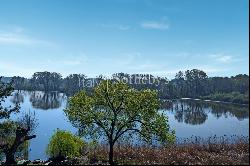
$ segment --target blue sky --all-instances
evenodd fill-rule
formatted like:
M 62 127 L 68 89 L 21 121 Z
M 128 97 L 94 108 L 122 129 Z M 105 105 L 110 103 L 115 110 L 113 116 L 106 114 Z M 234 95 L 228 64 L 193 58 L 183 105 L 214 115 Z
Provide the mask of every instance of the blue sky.
M 56 71 L 65 76 L 71 73 L 83 73 L 90 77 L 96 76 L 100 74 L 107 75 L 118 72 L 135 73 L 147 73 L 172 78 L 177 71 L 196 68 L 204 70 L 210 76 L 230 76 L 240 73 L 248 74 L 249 62 L 249 24 L 249 4 L 248 0 L 21 0 L 0 0 L 0 75 L 9 76 L 17 75 L 31 77 L 35 71 Z

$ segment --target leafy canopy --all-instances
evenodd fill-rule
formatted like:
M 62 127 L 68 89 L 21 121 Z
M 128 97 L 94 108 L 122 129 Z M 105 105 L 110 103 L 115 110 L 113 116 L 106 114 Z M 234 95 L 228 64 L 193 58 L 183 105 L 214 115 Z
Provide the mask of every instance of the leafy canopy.
M 175 141 L 175 134 L 173 130 L 171 132 L 167 117 L 158 113 L 159 101 L 156 91 L 150 90 L 144 90 L 140 91 L 130 88 L 128 85 L 121 82 L 116 82 L 108 80 L 104 80 L 96 87 L 92 95 L 87 95 L 83 90 L 69 99 L 69 102 L 65 112 L 74 126 L 79 128 L 81 134 L 85 136 L 97 137 L 100 136 L 105 136 L 110 144 L 114 145 L 114 143 L 126 133 L 134 134 L 133 133 L 139 134 L 140 138 L 146 142 L 150 142 L 154 139 L 163 143 L 171 143 Z

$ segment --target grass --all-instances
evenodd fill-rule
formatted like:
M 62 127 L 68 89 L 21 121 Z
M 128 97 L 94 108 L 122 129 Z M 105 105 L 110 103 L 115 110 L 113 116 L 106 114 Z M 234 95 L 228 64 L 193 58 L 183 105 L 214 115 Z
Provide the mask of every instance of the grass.
M 245 165 L 249 165 L 249 142 L 247 138 L 240 139 L 233 143 L 229 143 L 227 139 L 211 137 L 205 142 L 201 139 L 197 140 L 194 142 L 189 139 L 184 143 L 176 145 L 169 147 L 161 147 L 139 146 L 134 146 L 129 144 L 125 144 L 117 145 L 114 150 L 114 157 L 116 164 L 121 165 L 185 165 L 238 165 L 242 164 Z M 89 152 L 88 157 L 90 160 L 90 164 L 101 163 L 107 163 L 108 149 L 108 145 L 99 145 L 96 149 Z
M 155 147 L 147 145 L 133 145 L 128 142 L 124 142 L 116 144 L 114 151 L 114 160 L 117 165 L 249 165 L 249 137 L 239 136 L 225 136 L 219 137 L 215 136 L 204 139 L 199 137 L 193 137 L 186 139 L 178 139 L 177 143 L 174 145 L 166 147 L 162 146 Z M 108 165 L 108 157 L 109 149 L 107 144 L 100 144 L 93 146 L 88 146 L 80 157 L 67 158 L 66 160 L 62 161 L 47 161 L 35 163 L 29 163 L 35 165 L 48 164 L 48 163 L 56 165 Z

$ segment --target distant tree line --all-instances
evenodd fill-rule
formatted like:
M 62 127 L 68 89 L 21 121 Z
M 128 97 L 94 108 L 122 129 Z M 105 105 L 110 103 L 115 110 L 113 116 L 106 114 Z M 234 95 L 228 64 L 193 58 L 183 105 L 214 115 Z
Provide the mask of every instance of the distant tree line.
M 159 97 L 163 99 L 190 98 L 198 98 L 219 100 L 246 104 L 248 103 L 249 83 L 249 76 L 245 74 L 240 74 L 235 76 L 229 77 L 208 77 L 204 71 L 196 69 L 184 71 L 179 71 L 176 75 L 174 79 L 170 80 L 166 78 L 160 77 L 155 77 L 151 75 L 147 74 L 133 74 L 119 73 L 113 74 L 113 78 L 118 78 L 126 82 L 131 86 L 136 89 L 154 89 L 158 91 Z M 93 79 L 89 78 L 82 74 L 71 74 L 64 79 L 60 73 L 52 72 L 37 72 L 33 74 L 32 78 L 28 79 L 23 77 L 16 76 L 12 77 L 14 88 L 17 90 L 27 90 L 52 91 L 58 91 L 66 93 L 68 95 L 72 95 L 81 90 L 81 89 L 85 89 L 86 91 L 91 92 L 93 88 L 100 80 L 105 79 L 102 75 L 98 77 Z

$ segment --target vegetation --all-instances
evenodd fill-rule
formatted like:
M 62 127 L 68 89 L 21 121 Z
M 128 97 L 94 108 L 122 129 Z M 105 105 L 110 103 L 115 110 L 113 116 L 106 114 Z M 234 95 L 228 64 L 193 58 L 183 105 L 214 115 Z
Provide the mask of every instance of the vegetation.
M 234 103 L 243 104 L 249 104 L 249 98 L 248 94 L 242 94 L 238 92 L 233 92 L 231 93 L 216 93 L 211 95 L 200 97 L 203 99 L 207 99 L 217 101 L 221 101 Z
M 46 72 L 38 72 L 34 73 L 30 81 L 31 81 L 31 84 L 35 89 L 47 92 L 48 91 L 57 91 L 61 90 L 59 89 L 61 82 L 62 78 L 61 74 L 54 72 L 48 72 L 44 71 Z
M 245 104 L 249 102 L 249 96 L 248 98 L 249 88 L 249 76 L 241 74 L 234 76 L 230 77 L 208 77 L 205 72 L 197 69 L 193 69 L 191 70 L 183 71 L 179 71 L 176 75 L 174 79 L 170 80 L 166 78 L 157 77 L 147 74 L 134 74 L 130 75 L 125 73 L 119 73 L 113 74 L 113 78 L 123 80 L 123 81 L 127 79 L 127 83 L 132 87 L 139 90 L 145 89 L 149 89 L 158 90 L 160 99 L 190 98 L 201 98 L 212 99 L 214 98 L 221 101 L 230 101 L 242 104 L 243 103 Z M 94 79 L 88 78 L 82 74 L 71 74 L 65 78 L 62 78 L 61 74 L 53 72 L 40 72 L 34 73 L 31 79 L 27 79 L 22 77 L 13 77 L 13 85 L 16 90 L 31 90 L 54 91 L 60 91 L 65 93 L 68 95 L 73 95 L 83 89 L 92 92 L 94 87 L 105 77 L 101 76 Z M 224 97 L 224 95 L 228 95 L 232 95 L 229 97 Z M 6 77 L 5 80 L 9 80 Z
M 118 146 L 114 149 L 114 158 L 118 165 L 123 165 L 249 165 L 249 143 L 246 141 L 240 141 L 232 144 L 224 142 L 225 143 L 213 143 L 209 142 L 201 143 L 187 143 L 180 146 L 163 147 L 159 147 L 141 146 L 140 147 L 127 144 L 123 144 Z M 90 160 L 89 164 L 98 164 L 100 163 L 105 164 L 106 162 L 105 157 L 108 152 L 108 148 L 104 145 L 99 145 L 96 150 L 91 152 L 88 156 L 89 160 Z
M 93 94 L 89 97 L 83 90 L 70 98 L 68 106 L 65 112 L 74 126 L 79 128 L 82 135 L 86 136 L 88 135 L 92 137 L 101 136 L 106 137 L 109 145 L 109 162 L 112 166 L 114 164 L 113 157 L 113 151 L 115 143 L 126 134 L 138 134 L 145 142 L 151 142 L 154 140 L 167 144 L 173 143 L 175 140 L 175 135 L 173 131 L 170 131 L 170 128 L 168 124 L 168 120 L 165 116 L 158 113 L 159 103 L 156 91 L 146 90 L 140 91 L 130 88 L 128 85 L 121 82 L 113 82 L 108 80 L 106 81 L 102 81 L 95 89 Z
M 15 158 L 15 154 L 25 142 L 36 137 L 35 135 L 30 135 L 32 130 L 31 129 L 36 125 L 33 125 L 35 120 L 28 114 L 23 117 L 24 118 L 19 121 L 14 121 L 9 118 L 11 114 L 19 112 L 19 106 L 17 102 L 14 107 L 3 107 L 2 103 L 4 103 L 5 99 L 9 96 L 10 96 L 13 90 L 11 83 L 5 83 L 1 82 L 1 77 L 0 80 L 0 123 L 0 152 L 5 154 L 6 160 L 6 164 L 14 164 L 16 163 Z
M 70 75 L 66 77 L 63 81 L 64 82 L 63 84 L 63 88 L 62 88 L 64 92 L 68 93 L 66 94 L 71 94 L 71 95 L 76 93 L 80 91 L 83 87 L 82 86 L 83 80 L 86 79 L 86 76 L 82 74 L 70 74 Z
M 73 157 L 77 157 L 81 155 L 81 152 L 84 147 L 84 143 L 81 139 L 80 137 L 73 135 L 70 132 L 61 130 L 57 130 L 51 138 L 47 148 L 47 154 L 51 157 Z

